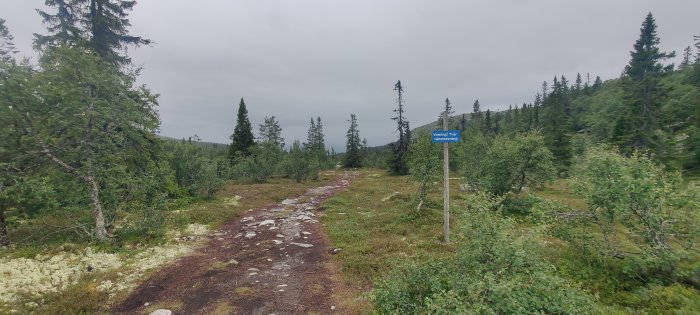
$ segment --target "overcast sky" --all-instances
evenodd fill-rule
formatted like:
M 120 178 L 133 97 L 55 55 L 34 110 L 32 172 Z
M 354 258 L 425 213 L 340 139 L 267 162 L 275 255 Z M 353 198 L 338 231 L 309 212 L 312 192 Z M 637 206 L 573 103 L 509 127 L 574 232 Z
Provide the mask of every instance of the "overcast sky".
M 571 1 L 554 0 L 548 1 L 419 1 L 397 0 L 336 1 L 326 0 L 306 1 L 140 0 L 130 15 L 132 34 L 146 37 L 157 42 L 153 46 L 139 48 L 131 53 L 134 62 L 145 67 L 140 80 L 160 95 L 161 134 L 178 138 L 196 134 L 206 141 L 229 143 L 240 98 L 244 97 L 255 132 L 265 116 L 277 116 L 288 144 L 295 139 L 305 140 L 310 116 L 320 116 L 324 122 L 327 146 L 343 152 L 350 113 L 357 113 L 361 136 L 372 146 L 386 144 L 397 137 L 391 116 L 396 104 L 393 86 L 399 78 L 405 87 L 406 114 L 413 127 L 435 120 L 447 96 L 458 113 L 470 111 L 474 100 L 478 98 L 483 109 L 496 110 L 532 101 L 542 82 L 562 73 L 573 82 L 577 72 L 601 76 L 604 80 L 618 77 L 627 61 L 645 15 L 651 11 L 655 16 L 662 49 L 680 54 L 683 48 L 692 44 L 692 35 L 700 35 L 700 1 L 603 0 Z M 5 19 L 23 55 L 31 56 L 31 34 L 45 32 L 35 8 L 43 7 L 44 0 L 1 0 L 0 17 Z

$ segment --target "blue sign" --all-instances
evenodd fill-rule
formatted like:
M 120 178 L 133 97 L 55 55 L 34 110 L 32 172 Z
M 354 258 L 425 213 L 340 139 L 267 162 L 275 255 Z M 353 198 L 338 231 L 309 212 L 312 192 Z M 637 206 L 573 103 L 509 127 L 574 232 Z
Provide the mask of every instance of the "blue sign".
M 442 143 L 459 142 L 460 140 L 460 131 L 458 130 L 435 130 L 433 131 L 432 132 L 432 142 L 435 143 Z

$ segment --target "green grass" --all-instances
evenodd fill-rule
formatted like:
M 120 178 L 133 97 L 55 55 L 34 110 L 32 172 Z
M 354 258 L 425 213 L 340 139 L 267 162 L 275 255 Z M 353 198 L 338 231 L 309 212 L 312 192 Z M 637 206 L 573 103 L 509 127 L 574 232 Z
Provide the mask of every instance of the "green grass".
M 436 256 L 449 254 L 454 250 L 451 246 L 442 244 L 442 203 L 433 195 L 433 201 L 439 201 L 423 208 L 420 214 L 416 214 L 413 199 L 417 186 L 407 177 L 395 177 L 387 175 L 383 170 L 361 170 L 361 177 L 352 184 L 352 188 L 328 200 L 324 205 L 326 215 L 323 220 L 334 247 L 342 248 L 341 252 L 336 256 L 341 263 L 342 271 L 346 274 L 353 285 L 371 286 L 373 280 L 399 265 L 412 260 L 416 261 Z M 380 201 L 395 192 L 400 193 L 385 202 Z

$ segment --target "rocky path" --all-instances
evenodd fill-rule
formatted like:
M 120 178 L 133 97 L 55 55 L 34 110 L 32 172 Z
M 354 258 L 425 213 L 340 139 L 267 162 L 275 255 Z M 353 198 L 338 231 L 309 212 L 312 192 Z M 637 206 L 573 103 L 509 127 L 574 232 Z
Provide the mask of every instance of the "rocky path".
M 250 210 L 211 235 L 211 239 L 194 255 L 182 258 L 172 265 L 160 271 L 138 287 L 127 299 L 113 309 L 116 314 L 147 314 L 155 309 L 170 309 L 173 314 L 305 314 L 309 313 L 328 314 L 342 311 L 333 304 L 331 297 L 340 284 L 334 282 L 329 264 L 330 257 L 337 249 L 329 248 L 329 242 L 319 223 L 316 210 L 322 202 L 331 196 L 347 188 L 356 174 L 346 173 L 343 178 L 332 182 L 325 186 L 310 189 L 302 195 L 285 200 L 278 204 Z

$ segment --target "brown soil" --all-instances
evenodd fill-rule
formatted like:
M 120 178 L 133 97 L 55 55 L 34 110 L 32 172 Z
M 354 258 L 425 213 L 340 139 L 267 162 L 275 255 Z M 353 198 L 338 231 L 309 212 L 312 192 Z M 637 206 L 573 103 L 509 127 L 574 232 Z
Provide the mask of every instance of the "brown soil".
M 240 217 L 226 224 L 218 231 L 210 235 L 211 239 L 193 255 L 182 258 L 158 272 L 139 286 L 122 302 L 114 307 L 112 311 L 117 314 L 146 314 L 158 308 L 169 309 L 175 314 L 314 314 L 345 313 L 342 307 L 332 300 L 336 292 L 345 290 L 336 269 L 331 266 L 329 241 L 316 217 L 318 207 L 329 197 L 347 188 L 356 174 L 346 173 L 344 177 L 321 187 L 310 189 L 302 195 L 285 200 L 280 203 L 249 210 Z

